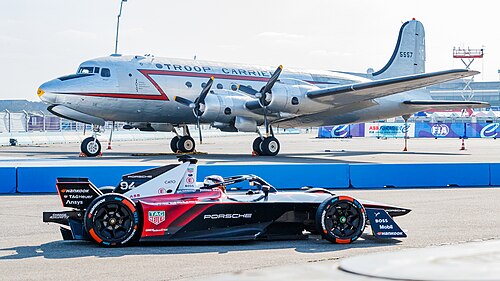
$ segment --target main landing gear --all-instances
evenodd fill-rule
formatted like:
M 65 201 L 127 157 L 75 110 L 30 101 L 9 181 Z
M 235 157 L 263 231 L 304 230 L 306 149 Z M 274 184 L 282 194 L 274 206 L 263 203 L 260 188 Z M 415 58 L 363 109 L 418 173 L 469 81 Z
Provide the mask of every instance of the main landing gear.
M 102 147 L 98 139 L 97 140 L 97 135 L 100 130 L 99 126 L 97 125 L 93 125 L 93 135 L 90 137 L 84 139 L 81 144 L 81 152 L 80 156 L 87 157 L 95 157 L 101 155 L 101 151 Z
M 195 141 L 190 135 L 189 129 L 188 129 L 187 125 L 182 125 L 183 129 L 184 135 L 180 136 L 175 129 L 176 128 L 173 128 L 173 132 L 177 135 L 171 140 L 170 145 L 171 150 L 175 153 L 191 153 L 195 151 Z
M 271 135 L 265 137 L 261 135 L 260 131 L 256 132 L 260 135 L 254 141 L 252 147 L 255 154 L 263 156 L 275 156 L 279 153 L 280 149 L 280 144 L 277 138 L 275 137 L 271 127 L 270 125 L 269 127 Z

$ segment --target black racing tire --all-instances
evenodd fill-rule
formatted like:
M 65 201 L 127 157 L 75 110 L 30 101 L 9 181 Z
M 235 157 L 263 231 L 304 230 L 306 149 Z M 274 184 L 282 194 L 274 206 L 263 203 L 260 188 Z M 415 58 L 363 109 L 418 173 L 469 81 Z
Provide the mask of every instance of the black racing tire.
M 260 145 L 260 149 L 262 153 L 262 155 L 269 156 L 276 156 L 279 152 L 280 148 L 280 144 L 278 140 L 274 137 L 268 137 L 264 139 Z
M 104 194 L 113 193 L 115 189 L 115 187 L 111 186 L 101 186 L 103 187 L 99 187 L 99 190 Z
M 100 155 L 102 146 L 101 145 L 98 139 L 93 137 L 87 137 L 89 138 L 85 138 L 81 144 L 81 152 L 85 154 L 88 157 L 95 157 L 99 155 Z
M 180 137 L 178 136 L 174 136 L 171 141 L 170 143 L 170 147 L 172 151 L 172 152 L 177 153 L 178 149 L 178 143 L 180 139 Z
M 253 142 L 253 143 L 252 147 L 254 152 L 255 152 L 259 155 L 262 155 L 262 151 L 260 149 L 260 144 L 262 143 L 262 139 L 259 137 L 257 137 Z
M 190 153 L 194 151 L 195 149 L 195 142 L 193 138 L 189 136 L 184 136 L 180 138 L 177 144 L 177 146 L 178 150 L 184 153 Z
M 333 196 L 323 201 L 317 209 L 315 221 L 317 230 L 323 238 L 333 243 L 346 244 L 351 243 L 358 239 L 364 231 L 366 224 L 366 213 L 364 207 L 354 198 L 347 196 Z
M 128 198 L 120 194 L 111 193 L 102 195 L 93 200 L 87 209 L 84 219 L 84 223 L 85 229 L 88 235 L 93 241 L 102 246 L 109 247 L 123 246 L 137 239 L 140 234 L 140 227 L 139 214 L 137 209 L 135 203 Z

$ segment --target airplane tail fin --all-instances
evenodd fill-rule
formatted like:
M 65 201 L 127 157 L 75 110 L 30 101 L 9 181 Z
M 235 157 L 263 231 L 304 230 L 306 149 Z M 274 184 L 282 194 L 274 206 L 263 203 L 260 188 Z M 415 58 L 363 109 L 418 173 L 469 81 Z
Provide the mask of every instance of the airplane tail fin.
M 421 22 L 413 19 L 413 20 L 405 22 L 401 27 L 395 49 L 390 59 L 384 67 L 378 71 L 371 73 L 372 79 L 381 79 L 400 76 L 422 73 L 425 73 L 425 33 L 424 28 Z

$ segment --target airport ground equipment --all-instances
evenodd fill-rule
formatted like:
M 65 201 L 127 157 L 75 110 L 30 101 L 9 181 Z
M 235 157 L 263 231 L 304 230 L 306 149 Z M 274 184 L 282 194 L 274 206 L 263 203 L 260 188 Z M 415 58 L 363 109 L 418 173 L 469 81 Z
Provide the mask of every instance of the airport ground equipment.
M 116 187 L 97 188 L 86 178 L 57 178 L 57 189 L 63 205 L 70 210 L 43 213 L 43 221 L 61 224 L 61 232 L 64 240 L 91 240 L 103 246 L 117 246 L 126 245 L 132 242 L 155 241 L 226 241 L 292 239 L 305 239 L 310 234 L 316 234 L 333 243 L 352 243 L 363 234 L 366 225 L 370 225 L 373 235 L 378 238 L 402 238 L 407 236 L 391 218 L 408 214 L 410 209 L 355 199 L 349 196 L 339 196 L 328 190 L 316 188 L 294 192 L 279 192 L 275 187 L 256 175 L 241 175 L 224 178 L 222 182 L 205 185 L 196 182 L 197 160 L 191 157 L 184 156 L 179 159 L 182 163 L 169 165 L 124 175 Z M 236 189 L 240 185 L 250 185 L 249 191 L 230 191 L 226 192 L 226 188 Z

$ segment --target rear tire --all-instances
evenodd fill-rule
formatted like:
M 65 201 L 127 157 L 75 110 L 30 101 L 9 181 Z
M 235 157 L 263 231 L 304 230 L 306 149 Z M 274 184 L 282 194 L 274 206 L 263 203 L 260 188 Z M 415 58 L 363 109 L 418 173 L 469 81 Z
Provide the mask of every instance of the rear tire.
M 195 149 L 195 142 L 193 138 L 189 136 L 184 136 L 180 138 L 177 144 L 177 146 L 178 150 L 184 153 L 190 153 L 194 151 Z
M 96 138 L 92 137 L 87 137 L 89 138 L 84 139 L 82 143 L 81 144 L 81 152 L 85 154 L 88 157 L 95 157 L 101 154 L 101 148 L 102 148 L 100 143 Z
M 274 137 L 266 137 L 262 142 L 260 145 L 260 149 L 262 153 L 262 155 L 269 156 L 276 156 L 279 152 L 280 148 L 280 144 L 278 140 Z
M 180 137 L 178 136 L 174 136 L 176 137 L 173 137 L 170 143 L 170 147 L 173 152 L 176 153 L 177 153 L 178 149 L 178 143 L 180 139 Z
M 111 193 L 97 197 L 88 207 L 84 219 L 85 230 L 90 238 L 101 246 L 110 247 L 123 246 L 136 239 L 140 235 L 139 226 L 139 215 L 135 203 L 128 198 L 120 194 Z
M 364 207 L 354 198 L 347 196 L 334 196 L 327 199 L 321 203 L 317 210 L 315 219 L 317 232 L 321 233 L 323 238 L 333 243 L 340 243 L 344 244 L 351 243 L 358 239 L 364 231 L 366 224 L 366 213 Z

